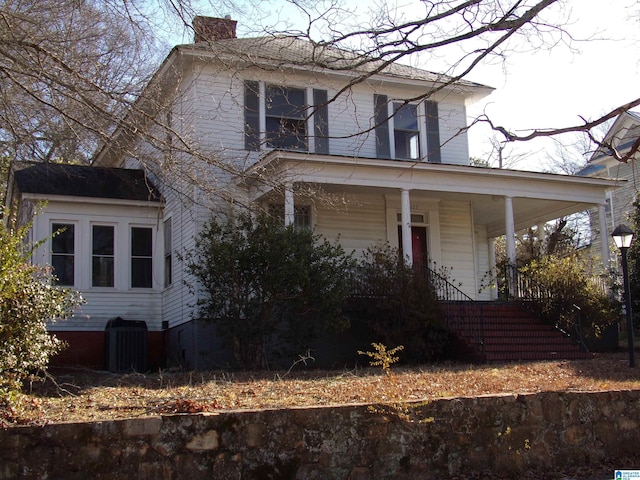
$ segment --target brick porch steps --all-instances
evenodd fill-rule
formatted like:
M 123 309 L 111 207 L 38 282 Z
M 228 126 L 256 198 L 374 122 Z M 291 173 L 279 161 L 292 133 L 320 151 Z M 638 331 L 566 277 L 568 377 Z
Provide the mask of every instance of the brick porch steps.
M 450 327 L 455 336 L 458 353 L 472 360 L 486 362 L 499 362 L 567 359 L 585 359 L 592 358 L 592 354 L 582 351 L 579 345 L 571 338 L 566 337 L 563 333 L 543 322 L 520 304 L 514 303 L 484 302 L 461 302 L 448 305 L 448 311 L 458 314 L 459 320 Z

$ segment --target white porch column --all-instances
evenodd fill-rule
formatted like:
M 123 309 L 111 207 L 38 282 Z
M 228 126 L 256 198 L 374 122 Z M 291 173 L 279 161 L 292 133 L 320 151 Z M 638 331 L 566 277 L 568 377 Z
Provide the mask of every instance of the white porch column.
M 490 290 L 490 296 L 491 300 L 495 300 L 498 298 L 497 279 L 497 270 L 495 248 L 495 238 L 490 238 L 488 242 L 488 258 L 489 262 L 490 276 L 493 280 Z
M 284 192 L 284 222 L 285 226 L 293 225 L 295 220 L 294 200 L 294 196 L 293 189 L 291 184 L 286 184 Z
M 546 232 L 544 227 L 546 223 L 542 222 L 537 224 L 537 236 L 539 240 L 543 245 L 546 240 Z
M 412 265 L 413 263 L 412 240 L 411 233 L 411 207 L 409 190 L 403 189 L 401 191 L 401 220 L 402 242 L 402 248 L 405 261 L 407 265 Z
M 512 298 L 518 298 L 517 283 L 515 268 L 516 264 L 515 225 L 513 210 L 512 197 L 505 196 L 505 225 L 506 247 L 506 252 L 509 265 L 506 277 L 509 286 L 507 289 L 508 295 Z
M 516 256 L 515 233 L 515 223 L 514 219 L 512 198 L 507 196 L 504 198 L 505 204 L 505 224 L 506 246 L 507 257 L 510 265 L 515 266 L 516 264 Z
M 610 265 L 609 232 L 607 226 L 605 205 L 598 205 L 598 213 L 600 230 L 601 242 L 601 247 L 602 263 L 606 271 Z

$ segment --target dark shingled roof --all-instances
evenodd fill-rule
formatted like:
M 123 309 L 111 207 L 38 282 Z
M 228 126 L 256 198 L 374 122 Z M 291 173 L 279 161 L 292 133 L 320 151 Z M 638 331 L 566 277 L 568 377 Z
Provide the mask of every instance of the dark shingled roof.
M 103 168 L 87 166 L 40 163 L 16 170 L 14 176 L 17 187 L 20 192 L 48 195 L 65 195 L 72 196 L 157 202 L 161 200 L 159 192 L 146 177 L 145 173 L 141 170 L 114 168 Z
M 175 48 L 184 51 L 201 52 L 213 55 L 222 61 L 228 60 L 230 65 L 235 65 L 238 60 L 266 68 L 277 69 L 289 67 L 316 68 L 350 73 L 356 75 L 376 72 L 383 76 L 443 83 L 451 81 L 451 77 L 445 75 L 393 62 L 383 67 L 382 61 L 371 58 L 365 54 L 360 54 L 330 45 L 319 43 L 315 44 L 308 41 L 286 36 L 274 36 L 272 37 L 237 38 L 216 40 L 215 42 L 201 42 L 194 44 L 179 45 Z M 465 80 L 456 80 L 453 85 L 471 87 L 490 88 L 483 85 Z

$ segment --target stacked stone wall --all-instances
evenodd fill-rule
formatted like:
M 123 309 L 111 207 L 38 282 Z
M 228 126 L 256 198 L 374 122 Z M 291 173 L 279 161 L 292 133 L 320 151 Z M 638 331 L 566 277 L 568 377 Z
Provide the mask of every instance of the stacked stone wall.
M 214 414 L 173 415 L 86 423 L 71 423 L 11 428 L 0 431 L 0 479 L 26 478 L 73 479 L 228 479 L 318 479 L 327 480 L 438 479 L 481 472 L 493 472 L 519 477 L 522 472 L 537 469 L 599 464 L 617 459 L 637 459 L 640 442 L 640 391 L 608 391 L 593 393 L 549 393 L 442 399 L 429 402 L 376 406 L 363 405 L 253 411 L 237 411 Z

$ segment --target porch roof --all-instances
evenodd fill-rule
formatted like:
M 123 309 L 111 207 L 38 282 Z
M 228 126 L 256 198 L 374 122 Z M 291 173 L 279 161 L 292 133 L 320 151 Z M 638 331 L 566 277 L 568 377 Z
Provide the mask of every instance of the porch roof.
M 607 191 L 620 185 L 624 180 L 604 178 L 584 177 L 459 165 L 387 160 L 311 154 L 302 152 L 271 151 L 258 162 L 246 170 L 236 181 L 249 187 L 252 201 L 258 200 L 276 190 L 278 185 L 302 183 L 322 185 L 324 191 L 331 193 L 343 192 L 353 194 L 373 191 L 388 194 L 404 189 L 435 199 L 466 201 L 470 203 L 476 224 L 487 226 L 488 235 L 495 237 L 505 233 L 504 197 L 512 197 L 515 225 L 517 230 L 605 204 Z

